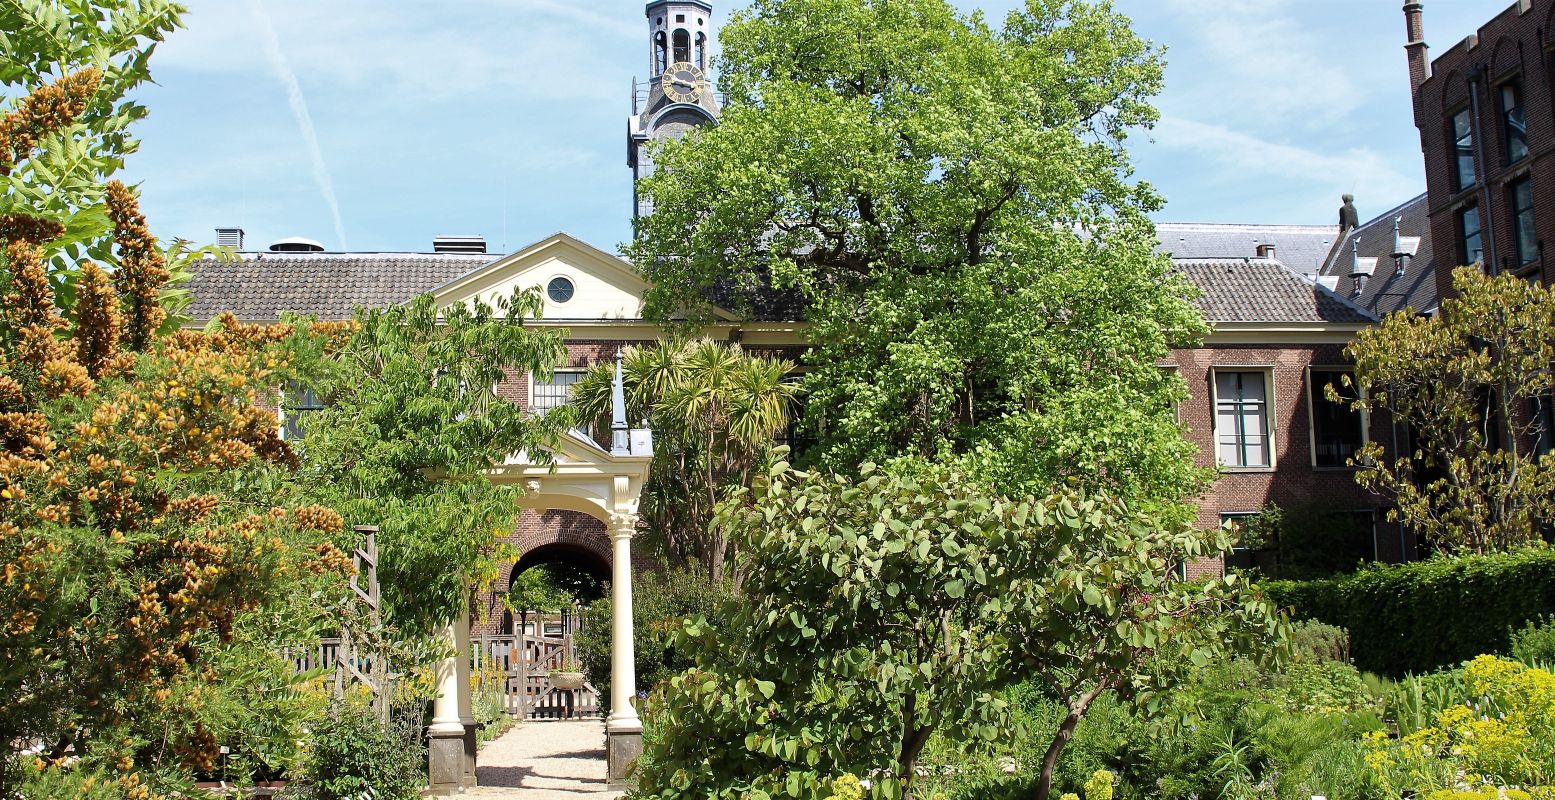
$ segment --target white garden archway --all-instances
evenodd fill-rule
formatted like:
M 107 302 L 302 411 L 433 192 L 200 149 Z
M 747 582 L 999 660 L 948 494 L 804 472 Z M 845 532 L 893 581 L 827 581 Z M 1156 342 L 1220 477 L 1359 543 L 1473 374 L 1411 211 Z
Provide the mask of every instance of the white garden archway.
M 623 780 L 628 765 L 641 753 L 642 725 L 633 703 L 636 690 L 633 624 L 631 539 L 637 527 L 639 498 L 648 476 L 652 453 L 652 433 L 645 429 L 627 429 L 619 354 L 613 391 L 612 445 L 607 450 L 580 431 L 570 431 L 543 459 L 519 452 L 487 474 L 494 482 L 522 486 L 521 508 L 540 510 L 557 509 L 581 512 L 604 522 L 611 545 L 612 628 L 610 714 L 606 722 L 608 774 L 612 782 Z M 475 737 L 470 684 L 470 619 L 466 613 L 451 623 L 448 633 L 456 655 L 438 667 L 439 688 L 428 733 L 430 785 L 435 793 L 451 793 L 475 784 Z

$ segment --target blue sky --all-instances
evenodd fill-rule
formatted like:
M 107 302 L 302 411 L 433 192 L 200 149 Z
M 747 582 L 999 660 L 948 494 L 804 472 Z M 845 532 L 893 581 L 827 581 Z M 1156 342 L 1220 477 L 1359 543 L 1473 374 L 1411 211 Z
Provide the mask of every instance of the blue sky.
M 161 47 L 152 62 L 157 84 L 141 92 L 152 114 L 138 129 L 145 142 L 127 166 L 127 178 L 140 183 L 154 233 L 208 243 L 216 226 L 242 225 L 253 250 L 285 235 L 315 238 L 333 250 L 425 251 L 436 234 L 485 235 L 492 250 L 513 250 L 561 229 L 611 250 L 629 236 L 630 188 L 624 145 L 631 79 L 646 75 L 648 55 L 642 0 L 326 0 L 188 0 L 187 26 Z M 1167 88 L 1158 100 L 1163 123 L 1131 145 L 1140 175 L 1169 198 L 1161 221 L 1329 223 L 1344 192 L 1355 193 L 1363 217 L 1375 216 L 1423 191 L 1423 168 L 1408 93 L 1399 0 L 1115 0 L 1144 36 L 1168 47 Z M 1508 0 L 1432 0 L 1426 4 L 1426 38 L 1439 53 L 1509 5 Z M 1020 0 L 957 3 L 1000 16 Z M 736 4 L 714 0 L 718 21 Z

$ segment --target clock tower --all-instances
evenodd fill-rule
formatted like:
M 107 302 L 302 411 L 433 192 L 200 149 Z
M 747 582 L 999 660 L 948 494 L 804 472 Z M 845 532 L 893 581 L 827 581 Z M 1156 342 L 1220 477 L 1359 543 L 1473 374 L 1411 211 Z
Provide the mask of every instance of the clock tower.
M 649 78 L 645 85 L 633 80 L 632 113 L 628 122 L 628 164 L 633 169 L 634 189 L 634 219 L 649 212 L 649 205 L 636 193 L 636 182 L 654 171 L 651 157 L 642 149 L 649 141 L 678 138 L 694 127 L 715 122 L 719 111 L 707 73 L 709 66 L 712 29 L 712 4 L 698 0 L 655 0 L 646 5 L 646 15 L 649 26 Z

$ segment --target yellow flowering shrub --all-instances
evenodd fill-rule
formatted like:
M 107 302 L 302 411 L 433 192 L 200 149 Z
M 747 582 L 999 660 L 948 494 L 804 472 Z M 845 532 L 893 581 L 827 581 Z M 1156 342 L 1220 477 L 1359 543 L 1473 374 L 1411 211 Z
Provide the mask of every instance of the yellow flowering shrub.
M 1476 701 L 1451 707 L 1437 714 L 1435 724 L 1393 741 L 1380 732 L 1367 735 L 1367 764 L 1395 791 L 1413 790 L 1429 800 L 1481 797 L 1540 800 L 1555 798 L 1555 673 L 1485 654 L 1468 663 L 1463 677 Z

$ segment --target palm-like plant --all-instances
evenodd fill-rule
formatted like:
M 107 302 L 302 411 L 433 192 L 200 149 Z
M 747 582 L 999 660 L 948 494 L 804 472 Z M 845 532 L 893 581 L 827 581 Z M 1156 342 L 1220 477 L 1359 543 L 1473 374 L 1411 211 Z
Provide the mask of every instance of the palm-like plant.
M 655 460 L 641 508 L 649 533 L 659 540 L 672 560 L 703 563 L 714 580 L 722 580 L 726 562 L 732 557 L 726 541 L 706 525 L 725 487 L 747 484 L 754 468 L 766 461 L 779 435 L 787 429 L 797 402 L 799 387 L 786 379 L 795 367 L 791 361 L 749 355 L 738 345 L 702 339 L 628 348 L 623 353 L 623 380 L 629 419 L 646 419 L 655 435 Z M 600 424 L 609 420 L 614 364 L 598 364 L 575 385 L 571 400 L 582 418 Z

